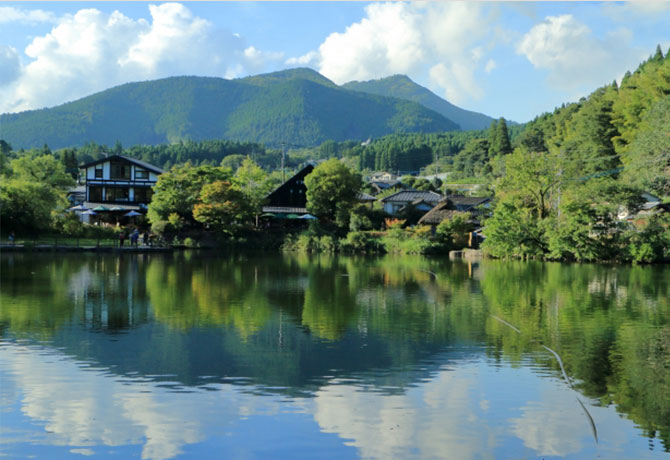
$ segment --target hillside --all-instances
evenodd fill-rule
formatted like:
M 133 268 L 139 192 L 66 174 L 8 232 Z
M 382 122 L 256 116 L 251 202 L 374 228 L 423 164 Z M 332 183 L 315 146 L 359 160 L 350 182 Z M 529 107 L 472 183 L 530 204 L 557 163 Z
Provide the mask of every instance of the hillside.
M 398 98 L 417 102 L 430 109 L 457 123 L 464 130 L 487 129 L 494 119 L 484 114 L 459 108 L 436 95 L 428 89 L 417 84 L 404 75 L 395 75 L 385 78 L 363 82 L 353 81 L 345 84 L 341 87 L 372 94 Z
M 364 139 L 393 133 L 450 131 L 459 129 L 457 124 L 416 102 L 368 94 L 339 87 L 311 69 L 293 69 L 285 71 L 235 80 L 188 76 L 125 84 L 57 107 L 0 116 L 0 137 L 17 149 L 48 145 L 53 148 L 82 145 L 90 141 L 110 145 L 118 141 L 125 145 L 169 143 L 184 140 L 226 139 L 264 143 L 274 147 L 284 142 L 294 145 L 313 146 L 328 140 Z

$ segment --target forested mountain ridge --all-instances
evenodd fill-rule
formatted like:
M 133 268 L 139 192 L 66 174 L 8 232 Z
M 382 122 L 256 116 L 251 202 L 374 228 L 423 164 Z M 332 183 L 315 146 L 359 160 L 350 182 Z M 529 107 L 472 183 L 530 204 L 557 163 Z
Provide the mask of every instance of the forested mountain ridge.
M 52 148 L 79 146 L 91 141 L 104 144 L 113 144 L 118 141 L 125 145 L 170 143 L 185 140 L 227 139 L 239 141 L 259 142 L 274 146 L 284 143 L 313 147 L 327 140 L 363 139 L 405 132 L 437 132 L 458 130 L 460 126 L 441 115 L 415 102 L 369 94 L 341 88 L 311 69 L 292 69 L 273 73 L 233 80 L 208 77 L 172 77 L 159 80 L 124 84 L 81 99 L 52 108 L 0 115 L 0 137 L 16 148 L 31 148 L 47 144 Z
M 487 129 L 494 119 L 486 115 L 460 108 L 441 98 L 426 88 L 419 85 L 404 75 L 395 75 L 389 77 L 361 82 L 357 81 L 346 83 L 342 87 L 367 93 L 398 98 L 417 102 L 428 108 L 437 112 L 458 124 L 464 130 Z

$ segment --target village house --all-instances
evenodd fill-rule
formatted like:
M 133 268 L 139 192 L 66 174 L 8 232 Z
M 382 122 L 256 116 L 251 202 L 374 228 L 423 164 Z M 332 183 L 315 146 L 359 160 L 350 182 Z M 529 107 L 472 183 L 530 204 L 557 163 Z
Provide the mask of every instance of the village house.
M 467 197 L 466 196 L 449 196 L 440 202 L 422 217 L 418 222 L 419 225 L 427 225 L 436 226 L 446 219 L 450 219 L 457 215 L 467 215 L 470 222 L 477 226 L 480 224 L 481 217 L 490 208 L 491 198 L 487 197 Z
M 437 203 L 444 199 L 444 196 L 434 192 L 428 191 L 403 190 L 386 197 L 381 200 L 385 212 L 392 215 L 396 215 L 408 206 L 412 206 L 417 211 L 426 212 L 433 208 Z
M 311 217 L 307 212 L 307 188 L 305 184 L 305 177 L 311 173 L 314 169 L 315 163 L 310 162 L 293 176 L 268 195 L 266 198 L 266 203 L 262 208 L 263 214 L 267 217 L 273 216 L 280 218 L 300 218 L 307 219 Z M 357 202 L 364 204 L 368 204 L 371 208 L 376 198 L 368 194 L 359 192 L 357 195 Z
M 157 167 L 145 162 L 121 155 L 113 155 L 79 166 L 83 171 L 82 175 L 86 182 L 84 207 L 99 213 L 114 213 L 134 211 L 143 213 L 151 200 L 153 192 L 152 187 L 156 184 L 158 177 L 163 171 Z
M 658 197 L 647 192 L 645 192 L 640 195 L 642 201 L 639 209 L 632 210 L 622 207 L 620 208 L 617 217 L 620 220 L 624 220 L 636 224 L 640 224 L 644 222 L 644 220 L 656 214 L 667 212 L 670 212 L 670 204 L 661 202 L 663 201 Z

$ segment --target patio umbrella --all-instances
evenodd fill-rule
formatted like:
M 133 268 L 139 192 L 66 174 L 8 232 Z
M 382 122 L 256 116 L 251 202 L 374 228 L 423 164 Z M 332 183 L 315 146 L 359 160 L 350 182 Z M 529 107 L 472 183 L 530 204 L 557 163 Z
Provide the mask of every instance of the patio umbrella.
M 287 214 L 285 217 L 285 218 L 290 219 L 299 219 L 300 217 L 296 214 Z
M 121 207 L 117 206 L 110 208 L 111 211 L 124 211 L 125 209 Z
M 82 204 L 72 207 L 68 209 L 70 210 L 68 211 L 87 211 L 90 209 L 88 208 Z
M 276 215 L 272 213 L 264 213 L 259 216 L 261 217 L 276 217 Z
M 88 210 L 84 212 L 82 212 L 82 215 L 94 215 L 98 214 L 94 211 L 89 209 L 90 210 Z
M 109 208 L 108 208 L 104 206 L 98 206 L 92 209 L 95 211 L 109 211 Z
M 142 214 L 136 211 L 132 210 L 123 215 L 129 217 L 139 216 L 142 215 Z
M 315 216 L 310 214 L 306 214 L 301 216 L 300 215 L 299 219 L 312 220 L 319 219 Z

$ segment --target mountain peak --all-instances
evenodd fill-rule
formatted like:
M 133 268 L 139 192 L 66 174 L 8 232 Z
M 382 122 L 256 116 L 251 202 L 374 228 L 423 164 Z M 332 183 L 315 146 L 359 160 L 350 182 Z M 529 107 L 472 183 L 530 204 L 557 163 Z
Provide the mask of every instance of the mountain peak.
M 337 86 L 336 84 L 311 68 L 301 67 L 287 69 L 259 75 L 245 77 L 238 80 L 255 85 L 263 86 L 282 82 L 297 79 L 309 80 L 323 85 L 333 87 Z
M 463 130 L 487 129 L 494 119 L 486 115 L 466 110 L 456 106 L 441 98 L 428 89 L 412 81 L 407 75 L 397 74 L 388 77 L 361 82 L 355 81 L 344 84 L 343 87 L 352 90 L 373 94 L 403 99 L 419 103 L 432 110 L 457 123 Z

